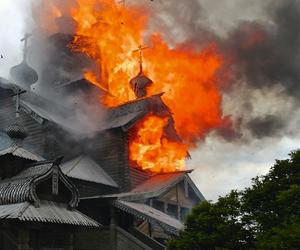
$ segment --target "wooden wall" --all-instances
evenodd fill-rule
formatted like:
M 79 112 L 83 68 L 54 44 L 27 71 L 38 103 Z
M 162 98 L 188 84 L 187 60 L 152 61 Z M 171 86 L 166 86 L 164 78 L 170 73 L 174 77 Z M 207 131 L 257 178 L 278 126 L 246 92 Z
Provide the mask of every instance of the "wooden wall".
M 120 129 L 115 129 L 111 130 L 108 130 L 99 134 L 96 138 L 89 141 L 88 149 L 88 153 L 94 160 L 100 164 L 103 168 L 115 181 L 119 186 L 122 191 L 126 191 L 130 189 L 130 176 L 128 156 L 127 138 L 127 134 Z

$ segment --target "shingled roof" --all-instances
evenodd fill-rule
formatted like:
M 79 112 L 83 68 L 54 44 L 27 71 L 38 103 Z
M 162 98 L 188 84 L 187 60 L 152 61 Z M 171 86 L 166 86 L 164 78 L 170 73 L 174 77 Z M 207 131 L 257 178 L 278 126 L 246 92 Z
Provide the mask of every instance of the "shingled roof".
M 128 130 L 132 126 L 140 119 L 144 117 L 147 113 L 153 113 L 162 116 L 167 116 L 171 114 L 169 109 L 163 102 L 161 98 L 162 94 L 157 94 L 159 95 L 155 95 L 148 97 L 142 98 L 132 101 L 126 103 L 117 107 L 110 109 L 108 113 L 108 120 L 107 125 L 105 129 L 109 129 L 113 128 L 120 127 L 124 130 Z
M 150 112 L 163 116 L 166 116 L 171 114 L 170 110 L 163 102 L 161 98 L 161 94 L 159 94 L 128 102 L 124 104 L 114 108 L 109 109 L 107 113 L 107 121 L 98 130 L 104 130 L 116 128 L 122 128 L 124 131 L 128 129 L 147 114 Z M 46 106 L 48 107 L 52 107 L 52 104 L 46 105 L 39 105 L 34 102 L 32 102 L 30 96 L 33 96 L 33 99 L 42 99 L 33 93 L 31 93 L 24 96 L 25 99 L 20 101 L 21 109 L 26 113 L 32 116 L 37 122 L 41 124 L 47 121 L 49 121 L 69 129 L 69 128 L 73 127 L 65 121 L 63 113 L 64 112 L 64 107 L 60 107 L 61 113 L 54 112 L 50 110 L 47 110 Z M 45 99 L 44 102 L 51 102 Z
M 0 156 L 6 155 L 10 154 L 18 157 L 34 161 L 40 161 L 44 160 L 44 158 L 36 153 L 34 153 L 34 151 L 31 145 L 25 142 L 20 143 L 13 140 L 9 137 L 8 137 L 6 133 L 2 132 L 0 132 Z
M 102 167 L 89 157 L 85 155 L 81 155 L 61 165 L 61 170 L 62 168 L 63 173 L 69 177 L 77 179 L 96 183 L 110 186 L 115 187 L 117 188 L 118 186 L 114 180 L 102 169 Z
M 200 200 L 206 200 L 202 194 L 190 178 L 188 174 L 191 173 L 191 169 L 187 171 L 183 171 L 167 173 L 156 174 L 133 189 L 129 192 L 108 195 L 104 195 L 95 197 L 88 197 L 91 198 L 119 198 L 123 200 L 130 201 L 136 201 L 150 198 L 157 197 L 163 194 L 178 183 L 184 180 L 188 182 L 193 190 Z
M 145 204 L 138 203 L 125 201 L 121 200 L 117 200 L 114 202 L 114 206 L 141 219 L 146 220 L 150 223 L 154 224 L 159 226 L 169 233 L 174 234 L 178 234 L 179 230 L 183 229 L 183 224 L 178 220 L 177 220 L 166 214 Z
M 17 204 L 0 205 L 0 219 L 15 219 L 21 221 L 27 221 L 49 223 L 67 224 L 72 225 L 94 227 L 99 227 L 100 224 L 87 216 L 76 210 L 69 210 L 65 204 L 48 201 L 41 201 L 40 207 L 36 207 L 28 202 L 17 203 Z
M 77 207 L 79 200 L 79 196 L 78 191 L 74 185 L 67 179 L 61 171 L 59 167 L 52 162 L 45 162 L 47 163 L 42 163 L 23 170 L 17 175 L 11 178 L 5 179 L 0 182 L 0 205 L 7 205 L 9 204 L 26 202 L 35 203 L 36 206 L 39 206 L 40 200 L 36 192 L 36 186 L 41 182 L 48 179 L 52 175 L 54 171 L 57 171 L 58 177 L 66 186 L 70 190 L 72 194 L 72 198 L 69 202 L 69 207 Z

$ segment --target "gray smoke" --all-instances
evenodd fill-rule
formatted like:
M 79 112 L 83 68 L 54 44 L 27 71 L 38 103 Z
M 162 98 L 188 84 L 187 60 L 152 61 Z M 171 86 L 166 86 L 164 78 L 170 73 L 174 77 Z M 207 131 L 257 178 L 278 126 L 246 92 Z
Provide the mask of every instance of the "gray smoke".
M 23 44 L 20 40 L 26 32 L 34 35 L 29 39 L 28 56 L 27 61 L 29 65 L 37 71 L 40 79 L 31 87 L 32 93 L 23 95 L 22 99 L 34 105 L 42 115 L 59 124 L 66 131 L 70 133 L 65 136 L 71 136 L 79 139 L 92 136 L 101 130 L 106 126 L 104 117 L 106 113 L 99 100 L 100 93 L 97 88 L 87 83 L 82 80 L 84 71 L 86 67 L 90 66 L 89 61 L 82 55 L 72 53 L 68 46 L 73 37 L 74 23 L 67 17 L 60 18 L 56 20 L 59 28 L 58 34 L 46 34 L 40 31 L 39 23 L 36 17 L 36 12 L 43 13 L 41 1 L 37 0 L 28 1 L 24 0 L 12 0 L 0 5 L 1 22 L 0 23 L 1 38 L 0 45 L 0 54 L 4 55 L 0 60 L 0 75 L 8 80 L 7 82 L 14 82 L 10 78 L 9 71 L 11 67 L 21 63 L 23 55 Z M 13 19 L 6 18 L 7 13 L 12 13 Z M 66 2 L 56 1 L 64 6 Z M 32 6 L 35 6 L 34 11 L 32 11 Z
M 224 89 L 224 114 L 232 116 L 235 133 L 228 127 L 222 127 L 218 133 L 227 140 L 256 137 L 258 138 L 282 136 L 285 129 L 286 134 L 295 129 L 290 128 L 291 121 L 295 119 L 294 115 L 299 106 L 300 94 L 300 2 L 296 0 L 286 1 L 282 0 L 270 1 L 234 1 L 229 0 L 221 1 L 193 0 L 185 1 L 167 0 L 153 2 L 151 9 L 156 17 L 152 24 L 152 30 L 161 29 L 169 41 L 180 46 L 188 45 L 198 49 L 210 42 L 215 42 L 228 60 L 225 66 L 232 72 L 234 77 L 229 89 Z M 287 104 L 281 105 L 283 99 Z
M 231 32 L 228 40 L 229 52 L 232 52 L 238 64 L 241 77 L 245 77 L 246 82 L 251 86 L 255 88 L 272 87 L 278 84 L 282 86 L 286 94 L 294 97 L 299 100 L 300 94 L 300 46 L 300 31 L 299 27 L 300 19 L 300 2 L 295 0 L 289 1 L 277 1 L 281 3 L 276 5 L 273 4 L 269 6 L 271 24 L 267 24 L 256 22 L 242 22 L 237 29 Z M 261 36 L 261 41 L 247 45 L 248 41 L 254 38 L 252 36 Z

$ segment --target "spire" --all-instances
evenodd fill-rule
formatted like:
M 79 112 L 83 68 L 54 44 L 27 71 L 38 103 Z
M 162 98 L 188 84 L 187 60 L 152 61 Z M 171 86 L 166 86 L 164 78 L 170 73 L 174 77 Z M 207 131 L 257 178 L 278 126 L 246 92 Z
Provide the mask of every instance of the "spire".
M 143 50 L 147 49 L 148 47 L 140 45 L 139 45 L 138 49 L 132 51 L 135 52 L 139 52 L 139 63 L 140 73 L 144 72 L 143 71 Z
M 137 76 L 130 80 L 131 87 L 135 93 L 136 97 L 139 98 L 145 97 L 147 94 L 147 88 L 153 83 L 151 79 L 146 76 L 143 72 L 143 50 L 147 49 L 148 47 L 140 45 L 137 49 L 132 52 L 139 52 L 139 72 Z
M 23 61 L 19 64 L 15 66 L 10 69 L 10 74 L 13 80 L 17 84 L 22 86 L 27 89 L 30 89 L 30 85 L 34 84 L 38 79 L 38 75 L 36 71 L 27 64 L 28 46 L 28 39 L 33 35 L 26 33 L 24 37 L 20 41 L 25 43 L 24 44 Z
M 16 93 L 10 96 L 12 96 L 12 97 L 16 96 L 16 117 L 18 120 L 19 116 L 20 100 L 20 95 L 21 95 L 27 92 L 28 91 L 24 90 L 18 89 L 17 92 L 18 93 Z
M 26 61 L 27 59 L 27 53 L 28 47 L 27 49 L 28 45 L 28 40 L 32 35 L 33 34 L 25 33 L 25 36 L 19 41 L 23 42 L 24 40 L 24 46 L 23 57 L 23 61 Z
M 15 122 L 10 125 L 6 128 L 6 131 L 7 135 L 13 139 L 18 139 L 22 140 L 26 138 L 28 135 L 25 129 L 19 122 L 19 117 L 20 99 L 20 95 L 27 92 L 24 90 L 19 89 L 18 88 L 17 93 L 13 94 L 12 97 L 16 96 L 16 118 Z

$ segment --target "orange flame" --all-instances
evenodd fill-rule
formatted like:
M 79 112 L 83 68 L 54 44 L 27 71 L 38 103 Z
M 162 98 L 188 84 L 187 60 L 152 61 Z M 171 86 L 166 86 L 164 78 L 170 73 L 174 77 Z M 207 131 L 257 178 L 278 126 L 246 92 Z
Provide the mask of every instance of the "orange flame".
M 184 169 L 184 161 L 188 148 L 194 147 L 198 139 L 204 138 L 207 133 L 214 129 L 222 126 L 221 96 L 219 83 L 216 77 L 216 73 L 223 63 L 223 58 L 213 43 L 200 51 L 196 51 L 187 45 L 172 48 L 162 38 L 162 34 L 156 33 L 151 35 L 148 43 L 149 49 L 144 52 L 144 71 L 154 82 L 148 90 L 147 96 L 164 92 L 163 100 L 173 113 L 177 133 L 181 136 L 183 143 L 171 141 L 165 136 L 164 128 L 167 122 L 166 118 L 154 116 L 148 117 L 137 125 L 137 135 L 130 143 L 129 147 L 131 160 L 137 163 L 141 168 L 156 172 L 161 171 L 174 171 Z M 69 10 L 73 18 L 77 23 L 76 36 L 70 46 L 74 51 L 84 53 L 96 62 L 97 70 L 85 71 L 85 77 L 94 84 L 107 91 L 102 100 L 105 105 L 112 107 L 135 99 L 135 95 L 130 86 L 129 82 L 138 72 L 138 54 L 133 52 L 141 44 L 145 45 L 143 38 L 147 32 L 147 26 L 151 13 L 139 6 L 125 6 L 117 3 L 113 0 L 76 0 L 76 6 Z
M 136 139 L 131 142 L 129 147 L 131 154 L 130 153 L 131 160 L 135 161 L 143 170 L 150 170 L 156 172 L 164 171 L 165 172 L 170 172 L 184 169 L 184 159 L 185 159 L 188 147 L 186 145 L 171 141 L 166 138 L 164 134 L 164 129 L 167 125 L 168 121 L 167 122 L 168 118 L 163 118 L 155 116 L 147 116 L 140 124 Z

